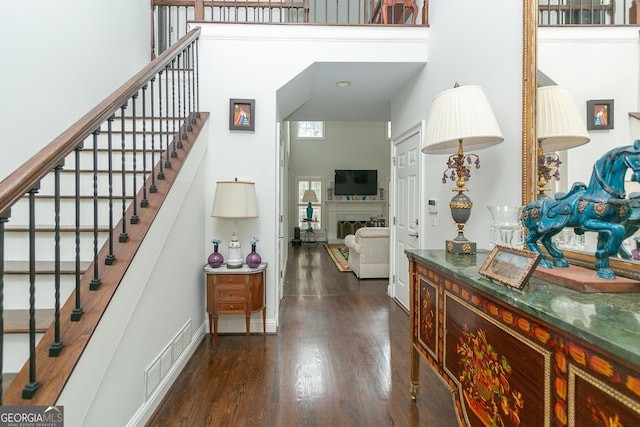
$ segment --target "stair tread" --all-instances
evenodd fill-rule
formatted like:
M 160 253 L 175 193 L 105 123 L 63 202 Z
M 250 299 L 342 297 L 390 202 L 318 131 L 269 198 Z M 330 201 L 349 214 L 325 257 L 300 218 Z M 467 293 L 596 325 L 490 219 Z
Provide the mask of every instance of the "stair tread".
M 37 194 L 35 199 L 54 199 L 55 195 L 45 194 Z M 60 199 L 71 200 L 75 199 L 76 195 L 60 195 Z M 85 200 L 93 199 L 95 197 L 92 195 L 80 195 L 78 199 Z M 106 195 L 98 195 L 98 200 L 108 200 L 110 196 Z M 122 196 L 113 195 L 112 198 L 114 200 L 121 200 Z M 124 199 L 133 199 L 133 195 L 126 195 Z M 28 198 L 28 195 L 23 198 Z
M 29 332 L 29 309 L 5 309 L 3 315 L 4 329 L 4 333 L 25 333 Z M 35 309 L 35 324 L 36 332 L 42 333 L 45 332 L 54 320 L 55 314 L 55 309 Z
M 2 373 L 2 388 L 3 396 L 6 391 L 17 375 L 17 373 L 8 373 L 4 372 L 6 373 Z
M 24 274 L 29 273 L 29 261 L 4 261 L 4 274 Z M 55 274 L 55 265 L 54 261 L 36 261 L 36 274 Z M 75 274 L 75 261 L 60 261 L 60 270 L 61 274 Z M 90 261 L 80 261 L 80 272 L 82 273 L 87 270 L 90 264 Z
M 5 232 L 22 232 L 29 231 L 29 227 L 25 225 L 5 225 Z M 55 232 L 55 227 L 51 225 L 35 225 L 35 232 Z M 75 226 L 60 226 L 60 232 L 75 232 Z M 83 226 L 79 227 L 79 232 L 93 232 L 93 226 Z M 98 232 L 108 232 L 110 227 L 106 226 L 98 226 L 97 229 Z

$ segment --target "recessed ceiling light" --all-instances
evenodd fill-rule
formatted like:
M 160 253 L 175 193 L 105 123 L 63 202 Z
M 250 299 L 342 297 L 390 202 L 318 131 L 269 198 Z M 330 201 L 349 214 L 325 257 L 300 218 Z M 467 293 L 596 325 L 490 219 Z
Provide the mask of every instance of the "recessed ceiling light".
M 351 85 L 351 82 L 349 81 L 338 81 L 337 83 L 336 81 L 336 86 L 341 87 L 347 87 Z

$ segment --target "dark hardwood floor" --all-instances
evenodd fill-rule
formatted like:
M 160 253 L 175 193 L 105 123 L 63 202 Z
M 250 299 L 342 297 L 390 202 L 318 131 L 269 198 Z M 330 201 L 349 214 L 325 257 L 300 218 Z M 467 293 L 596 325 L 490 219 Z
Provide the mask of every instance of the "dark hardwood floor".
M 290 247 L 283 298 L 280 307 L 280 325 L 277 335 L 252 334 L 248 345 L 243 333 L 236 335 L 219 335 L 217 347 L 209 336 L 205 338 L 147 425 L 152 426 L 367 426 L 421 426 L 450 427 L 458 424 L 449 390 L 423 359 L 420 371 L 420 393 L 415 403 L 409 397 L 409 317 L 407 312 L 386 294 L 388 280 L 358 280 L 353 273 L 337 271 L 321 243 L 299 247 Z

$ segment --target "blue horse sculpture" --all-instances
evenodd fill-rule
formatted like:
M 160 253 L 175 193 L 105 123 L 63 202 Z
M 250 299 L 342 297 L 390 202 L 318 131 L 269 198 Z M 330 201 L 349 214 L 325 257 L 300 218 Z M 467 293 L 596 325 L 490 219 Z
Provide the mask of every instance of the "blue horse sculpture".
M 634 227 L 625 226 L 625 221 L 630 218 L 631 212 L 630 202 L 625 193 L 624 182 L 627 169 L 633 169 L 631 180 L 640 182 L 640 140 L 636 140 L 632 146 L 618 147 L 606 153 L 595 163 L 589 184 L 575 183 L 567 194 L 556 194 L 555 199 L 538 200 L 530 203 L 523 208 L 521 215 L 521 223 L 529 230 L 525 241 L 530 250 L 541 255 L 540 266 L 548 268 L 554 267 L 567 267 L 568 263 L 563 254 L 552 242 L 552 237 L 566 227 L 573 227 L 577 235 L 588 231 L 594 231 L 598 233 L 597 249 L 595 253 L 595 265 L 598 277 L 609 279 L 616 278 L 609 266 L 609 257 L 617 254 L 624 238 Z M 553 266 L 546 258 L 537 245 L 539 240 L 553 259 Z

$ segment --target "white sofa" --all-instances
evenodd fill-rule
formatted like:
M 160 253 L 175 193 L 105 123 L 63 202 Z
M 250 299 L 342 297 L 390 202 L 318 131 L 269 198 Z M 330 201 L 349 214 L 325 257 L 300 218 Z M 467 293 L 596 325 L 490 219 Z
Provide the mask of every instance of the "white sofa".
M 370 278 L 385 278 L 389 277 L 389 258 L 390 252 L 389 231 L 389 227 L 366 227 L 358 229 L 354 234 L 345 236 L 345 244 L 349 249 L 348 264 L 354 273 L 359 279 Z

